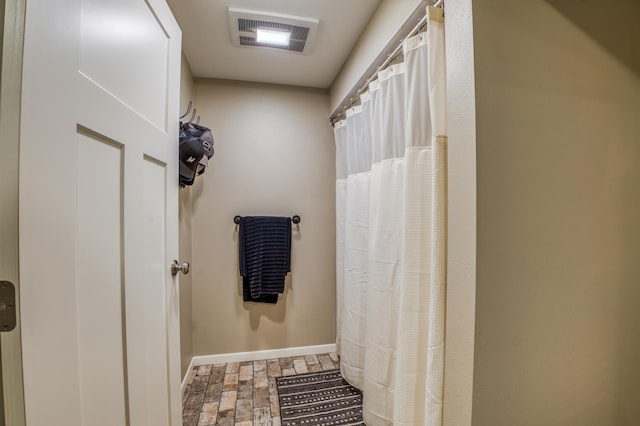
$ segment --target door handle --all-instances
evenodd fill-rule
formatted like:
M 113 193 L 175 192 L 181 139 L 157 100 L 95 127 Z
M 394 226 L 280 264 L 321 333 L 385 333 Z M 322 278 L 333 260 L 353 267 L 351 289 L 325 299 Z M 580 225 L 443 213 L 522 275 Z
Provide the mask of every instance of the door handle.
M 172 264 L 171 265 L 171 273 L 173 277 L 179 273 L 177 272 L 181 272 L 185 275 L 189 273 L 190 268 L 190 264 L 187 262 L 180 264 L 178 260 L 173 260 Z

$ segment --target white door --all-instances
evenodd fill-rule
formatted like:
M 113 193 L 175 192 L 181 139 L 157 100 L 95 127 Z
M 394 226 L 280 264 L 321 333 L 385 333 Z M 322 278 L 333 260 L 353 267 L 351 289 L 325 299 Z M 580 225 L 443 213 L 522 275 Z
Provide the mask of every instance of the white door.
M 28 0 L 25 23 L 20 158 L 19 221 L 22 340 L 26 422 L 28 426 L 52 425 L 61 426 L 180 425 L 180 410 L 179 311 L 177 279 L 170 275 L 170 261 L 177 256 L 177 139 L 181 32 L 164 0 Z

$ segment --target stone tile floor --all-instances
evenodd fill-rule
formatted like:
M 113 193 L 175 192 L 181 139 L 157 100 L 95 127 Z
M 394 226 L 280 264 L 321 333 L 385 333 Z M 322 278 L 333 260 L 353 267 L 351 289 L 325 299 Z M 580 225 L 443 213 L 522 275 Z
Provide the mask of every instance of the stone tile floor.
M 336 353 L 325 354 L 244 362 L 236 362 L 195 367 L 189 373 L 188 382 L 182 399 L 183 409 L 183 426 L 204 426 L 219 425 L 254 426 L 265 425 L 280 426 L 280 413 L 275 377 L 323 371 L 339 368 L 339 359 Z

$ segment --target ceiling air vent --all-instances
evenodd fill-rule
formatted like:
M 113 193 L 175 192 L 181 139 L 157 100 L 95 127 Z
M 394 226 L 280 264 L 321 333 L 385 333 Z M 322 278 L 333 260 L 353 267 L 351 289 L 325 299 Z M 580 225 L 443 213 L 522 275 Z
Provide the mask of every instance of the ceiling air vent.
M 314 37 L 319 21 L 319 19 L 294 16 L 275 13 L 233 8 L 229 8 L 231 33 L 234 46 L 247 46 L 279 49 L 299 53 L 308 53 Z M 279 42 L 261 41 L 257 39 L 258 30 L 268 34 L 283 35 L 282 39 L 287 41 Z

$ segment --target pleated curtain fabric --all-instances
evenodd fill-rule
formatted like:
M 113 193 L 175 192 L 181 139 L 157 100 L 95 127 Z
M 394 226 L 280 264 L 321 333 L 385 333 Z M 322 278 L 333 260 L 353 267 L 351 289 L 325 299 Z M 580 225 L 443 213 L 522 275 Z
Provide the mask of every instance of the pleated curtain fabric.
M 419 425 L 440 426 L 442 422 L 444 331 L 444 300 L 446 287 L 446 99 L 443 13 L 441 9 L 428 7 L 427 31 L 407 40 L 403 46 L 404 62 L 382 71 L 361 97 L 361 105 L 349 110 L 345 119 L 335 125 L 336 148 L 337 338 L 342 374 L 349 382 L 363 391 L 363 415 L 367 425 Z

